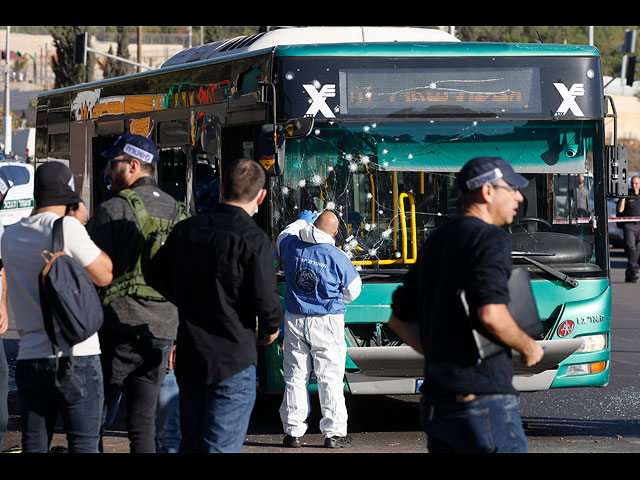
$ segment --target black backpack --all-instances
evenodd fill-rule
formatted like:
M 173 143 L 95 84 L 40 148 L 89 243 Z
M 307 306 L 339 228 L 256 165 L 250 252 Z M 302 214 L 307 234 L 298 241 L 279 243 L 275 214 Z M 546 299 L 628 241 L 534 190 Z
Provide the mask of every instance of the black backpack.
M 58 326 L 62 336 L 70 347 L 87 339 L 100 329 L 103 323 L 104 315 L 102 304 L 95 286 L 82 266 L 63 251 L 64 242 L 62 226 L 63 216 L 55 221 L 53 228 L 53 253 L 46 250 L 42 251 L 42 256 L 46 263 L 39 276 L 39 283 L 40 303 L 46 330 L 53 347 L 54 354 L 57 358 L 59 350 L 58 342 L 54 330 L 54 323 Z

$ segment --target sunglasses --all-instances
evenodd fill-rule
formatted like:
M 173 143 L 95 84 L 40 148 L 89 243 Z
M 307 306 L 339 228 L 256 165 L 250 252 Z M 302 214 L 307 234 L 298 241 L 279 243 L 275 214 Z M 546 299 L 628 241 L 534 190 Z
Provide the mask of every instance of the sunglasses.
M 509 185 L 502 185 L 490 184 L 495 188 L 500 188 L 509 190 L 514 193 L 519 191 L 521 187 Z
M 114 168 L 116 163 L 125 162 L 130 163 L 130 159 L 120 159 L 118 160 L 114 159 L 110 159 L 108 162 L 110 170 Z

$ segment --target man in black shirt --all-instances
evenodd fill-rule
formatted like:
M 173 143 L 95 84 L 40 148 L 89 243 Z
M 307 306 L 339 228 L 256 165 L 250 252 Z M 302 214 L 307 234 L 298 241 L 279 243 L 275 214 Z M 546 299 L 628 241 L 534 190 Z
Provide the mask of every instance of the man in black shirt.
M 640 269 L 639 261 L 640 255 L 640 221 L 632 221 L 628 222 L 621 222 L 624 234 L 625 250 L 628 260 L 625 276 L 625 281 L 636 283 L 640 277 L 639 273 Z M 631 217 L 640 217 L 640 176 L 634 176 L 631 180 L 632 191 L 630 191 L 627 198 L 621 198 L 618 203 L 617 210 L 618 216 Z
M 158 252 L 145 272 L 146 281 L 178 307 L 179 315 L 175 372 L 179 387 L 180 418 L 182 437 L 180 452 L 240 452 L 256 397 L 256 326 L 260 345 L 272 343 L 278 336 L 283 314 L 277 287 L 272 242 L 264 231 L 259 228 L 252 218 L 265 196 L 265 174 L 259 164 L 250 160 L 241 160 L 225 171 L 221 192 L 224 200 L 207 213 L 197 215 L 177 224 L 165 244 Z
M 429 452 L 452 452 L 526 451 L 528 446 L 520 421 L 517 392 L 512 385 L 513 370 L 508 349 L 482 360 L 473 339 L 471 325 L 476 324 L 504 344 L 519 351 L 526 365 L 533 365 L 542 358 L 542 348 L 518 326 L 507 308 L 509 301 L 508 281 L 511 271 L 511 248 L 509 236 L 501 226 L 511 223 L 523 198 L 518 189 L 527 185 L 528 181 L 517 173 L 505 160 L 491 157 L 479 157 L 469 161 L 461 171 L 458 180 L 464 203 L 462 215 L 441 227 L 429 237 L 421 249 L 418 261 L 408 273 L 404 284 L 394 292 L 389 325 L 412 347 L 425 355 L 425 379 L 422 389 L 423 425 L 427 433 Z M 465 292 L 471 315 L 467 316 L 459 296 L 461 289 Z

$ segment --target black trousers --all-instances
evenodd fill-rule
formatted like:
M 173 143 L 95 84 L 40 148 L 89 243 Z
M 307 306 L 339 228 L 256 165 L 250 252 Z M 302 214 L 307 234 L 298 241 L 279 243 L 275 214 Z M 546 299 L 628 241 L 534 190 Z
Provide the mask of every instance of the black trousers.
M 625 251 L 628 261 L 626 271 L 627 277 L 638 273 L 640 270 L 639 260 L 640 256 L 640 224 L 632 223 L 626 223 L 623 228 L 624 232 L 624 237 Z
M 172 340 L 158 339 L 150 337 L 123 335 L 103 330 L 99 333 L 105 394 L 103 421 L 103 428 L 109 408 L 117 402 L 123 390 L 127 414 L 125 420 L 130 441 L 131 453 L 155 453 L 155 419 L 158 396 L 165 375 L 169 353 L 173 344 Z

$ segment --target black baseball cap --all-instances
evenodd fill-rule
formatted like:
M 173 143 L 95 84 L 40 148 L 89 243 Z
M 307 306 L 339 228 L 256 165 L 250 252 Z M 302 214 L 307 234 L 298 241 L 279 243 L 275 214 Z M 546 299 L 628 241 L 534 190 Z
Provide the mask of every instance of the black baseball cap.
M 510 163 L 503 159 L 498 157 L 485 157 L 475 157 L 466 163 L 458 174 L 458 185 L 463 192 L 468 192 L 479 188 L 486 183 L 491 183 L 502 178 L 509 185 L 522 188 L 528 186 L 529 180 L 515 172 Z
M 35 170 L 34 185 L 34 193 L 35 207 L 40 208 L 55 205 L 70 205 L 82 202 L 81 198 L 74 190 L 74 185 L 73 176 L 69 168 L 63 163 L 56 161 L 51 161 L 41 165 Z

